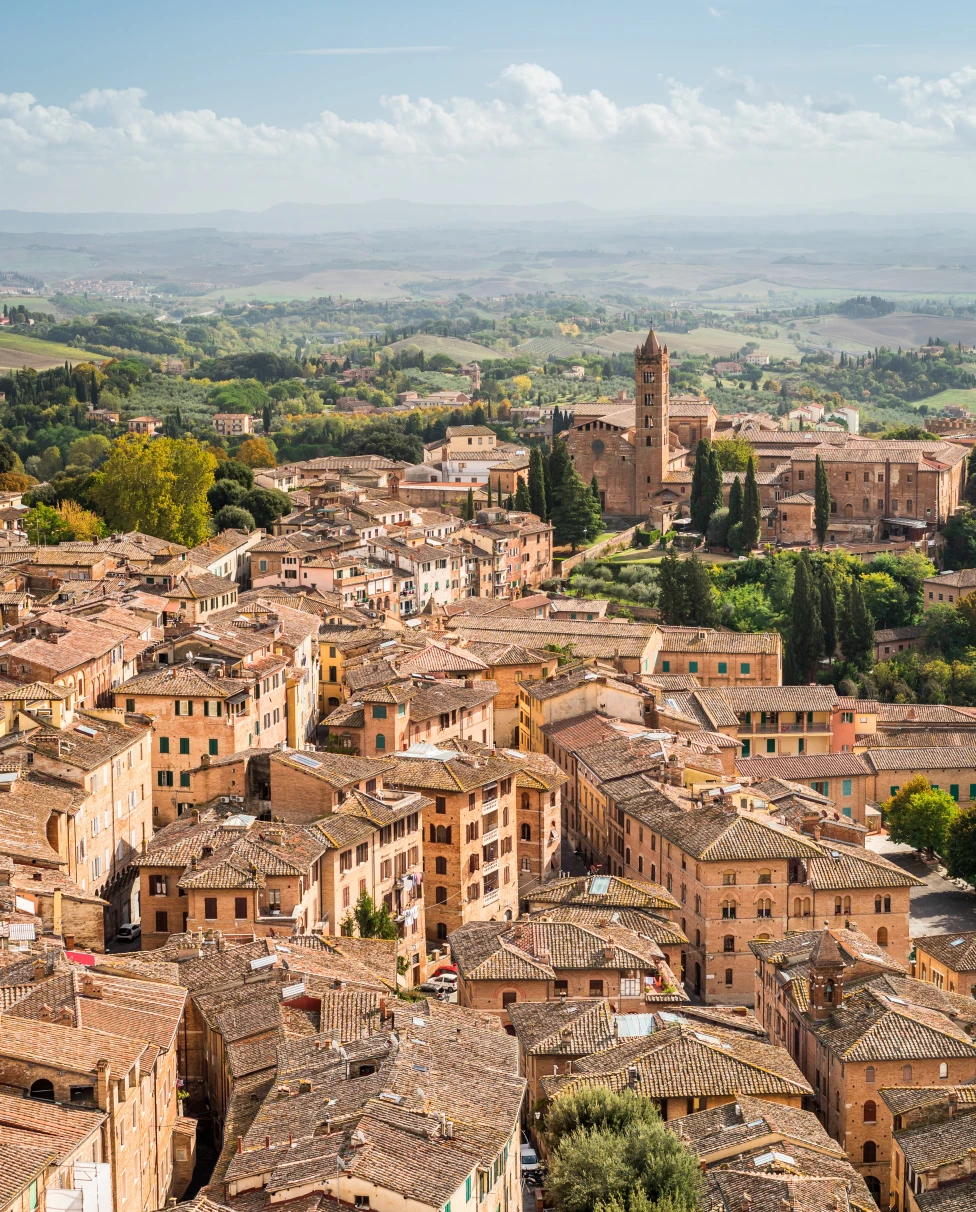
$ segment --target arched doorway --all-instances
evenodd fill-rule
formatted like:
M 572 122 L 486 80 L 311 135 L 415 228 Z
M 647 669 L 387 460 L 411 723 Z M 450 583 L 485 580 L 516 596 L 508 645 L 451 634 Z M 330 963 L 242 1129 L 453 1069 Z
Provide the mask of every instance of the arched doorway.
M 867 1174 L 864 1178 L 865 1183 L 871 1195 L 880 1208 L 881 1205 L 881 1181 L 875 1176 Z

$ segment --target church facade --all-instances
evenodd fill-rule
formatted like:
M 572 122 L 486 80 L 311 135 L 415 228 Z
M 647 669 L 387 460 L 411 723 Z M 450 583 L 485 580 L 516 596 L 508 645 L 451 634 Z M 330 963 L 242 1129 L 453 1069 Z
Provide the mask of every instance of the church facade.
M 745 425 L 738 432 L 753 444 L 761 499 L 766 515 L 762 536 L 797 541 L 788 529 L 776 525 L 780 503 L 814 491 L 816 456 L 826 464 L 831 492 L 830 539 L 842 541 L 865 541 L 887 538 L 919 539 L 941 527 L 963 499 L 967 448 L 941 440 L 909 441 L 874 440 L 844 433 L 770 431 Z M 698 439 L 716 437 L 718 411 L 704 396 L 670 396 L 668 350 L 651 331 L 635 352 L 635 401 L 580 406 L 564 439 L 573 464 L 586 483 L 596 477 L 605 515 L 651 520 L 654 525 L 689 514 L 693 461 Z M 726 499 L 734 474 L 723 475 Z

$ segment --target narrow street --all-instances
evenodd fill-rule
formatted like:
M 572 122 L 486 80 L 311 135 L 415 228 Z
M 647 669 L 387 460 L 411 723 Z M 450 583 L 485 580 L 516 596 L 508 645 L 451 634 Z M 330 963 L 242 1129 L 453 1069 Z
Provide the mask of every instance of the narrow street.
M 976 893 L 939 873 L 937 864 L 925 862 L 911 847 L 892 843 L 886 833 L 869 837 L 867 847 L 896 863 L 906 871 L 925 881 L 925 885 L 911 890 L 911 937 L 955 931 L 976 931 Z

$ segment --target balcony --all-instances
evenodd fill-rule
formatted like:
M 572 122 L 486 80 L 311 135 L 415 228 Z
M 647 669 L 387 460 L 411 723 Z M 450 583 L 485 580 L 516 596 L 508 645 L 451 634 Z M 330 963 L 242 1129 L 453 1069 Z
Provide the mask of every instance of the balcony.
M 487 847 L 498 841 L 498 828 L 496 828 L 486 831 L 481 838 L 483 847 Z
M 483 904 L 488 905 L 493 904 L 498 902 L 500 898 L 500 888 L 495 888 L 490 891 L 486 891 L 483 896 Z
M 774 734 L 830 734 L 831 726 L 828 722 L 806 723 L 787 723 L 745 724 L 740 722 L 737 731 L 740 736 Z
M 494 859 L 493 861 L 485 862 L 481 870 L 483 876 L 488 876 L 498 871 L 499 863 L 499 859 Z
M 483 815 L 486 815 L 497 810 L 498 804 L 497 797 L 489 800 L 483 800 L 482 805 L 482 811 Z

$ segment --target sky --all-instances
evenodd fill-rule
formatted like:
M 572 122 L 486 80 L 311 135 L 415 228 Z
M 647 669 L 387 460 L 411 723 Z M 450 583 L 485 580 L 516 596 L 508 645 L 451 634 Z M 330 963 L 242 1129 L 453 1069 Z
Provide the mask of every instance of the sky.
M 0 210 L 186 212 L 397 198 L 420 202 L 533 204 L 575 201 L 606 210 L 743 212 L 857 210 L 872 213 L 956 212 L 976 210 L 976 5 L 944 0 L 933 19 L 905 0 L 738 0 L 513 2 L 273 0 L 168 0 L 164 5 L 112 0 L 38 0 L 4 7 L 0 42 Z

